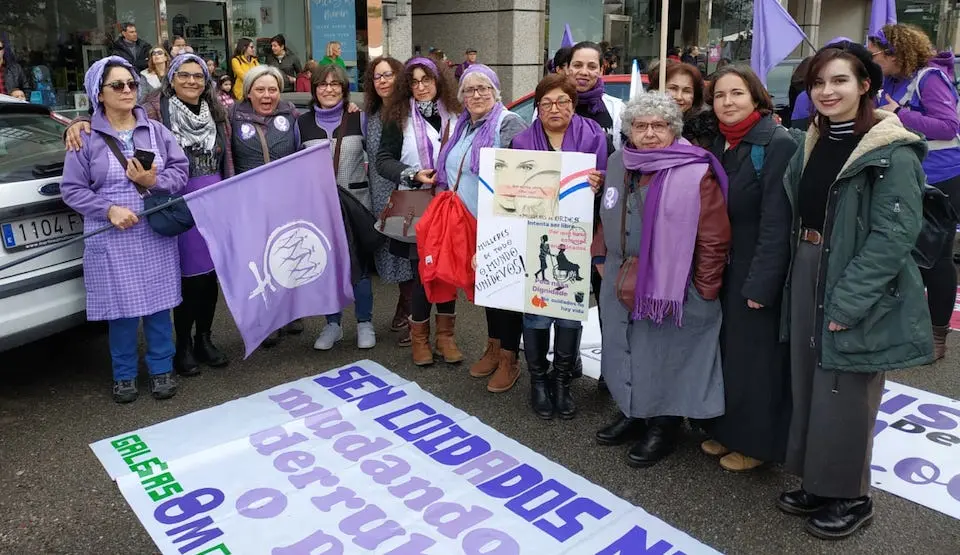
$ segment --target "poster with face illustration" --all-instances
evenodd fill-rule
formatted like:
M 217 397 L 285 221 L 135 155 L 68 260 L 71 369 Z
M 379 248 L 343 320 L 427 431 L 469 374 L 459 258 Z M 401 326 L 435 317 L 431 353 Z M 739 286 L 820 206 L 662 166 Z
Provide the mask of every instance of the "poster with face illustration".
M 478 202 L 478 230 L 476 263 L 475 301 L 478 305 L 580 321 L 588 320 L 594 196 L 586 177 L 595 167 L 597 156 L 590 154 L 485 148 L 481 150 Z

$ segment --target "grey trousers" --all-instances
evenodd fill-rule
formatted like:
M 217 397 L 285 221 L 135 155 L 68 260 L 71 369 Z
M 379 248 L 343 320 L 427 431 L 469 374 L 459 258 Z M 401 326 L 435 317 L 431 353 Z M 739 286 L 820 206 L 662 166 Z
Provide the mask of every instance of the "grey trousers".
M 845 372 L 819 369 L 816 349 L 811 348 L 811 339 L 815 334 L 816 300 L 815 295 L 818 261 L 821 247 L 802 241 L 798 249 L 791 277 L 791 380 L 793 408 L 788 440 L 785 467 L 788 472 L 802 477 L 804 491 L 823 497 L 851 499 L 867 495 L 870 485 L 870 464 L 873 442 L 873 431 L 884 387 L 884 374 Z

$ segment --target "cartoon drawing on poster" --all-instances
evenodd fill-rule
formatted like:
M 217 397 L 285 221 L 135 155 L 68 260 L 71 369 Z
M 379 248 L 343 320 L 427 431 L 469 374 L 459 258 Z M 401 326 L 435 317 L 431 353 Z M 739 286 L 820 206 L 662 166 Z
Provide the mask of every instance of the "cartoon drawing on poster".
M 561 161 L 558 153 L 535 151 L 499 149 L 496 154 L 493 214 L 500 216 L 508 216 L 528 218 L 551 219 L 558 215 L 561 174 Z
M 536 270 L 528 276 L 526 286 L 529 304 L 542 314 L 555 317 L 578 320 L 586 319 L 589 302 L 588 294 L 590 265 L 589 246 L 586 241 L 588 233 L 582 226 L 558 222 L 548 222 L 532 220 L 528 222 L 527 259 L 537 261 Z

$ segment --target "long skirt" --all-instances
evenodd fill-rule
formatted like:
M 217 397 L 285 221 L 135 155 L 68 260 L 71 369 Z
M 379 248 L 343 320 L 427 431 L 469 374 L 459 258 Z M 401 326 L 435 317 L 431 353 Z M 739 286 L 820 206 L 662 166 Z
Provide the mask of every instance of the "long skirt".
M 819 369 L 816 349 L 811 348 L 811 339 L 816 335 L 816 300 L 815 295 L 820 247 L 806 242 L 800 242 L 791 277 L 791 378 L 793 410 L 788 440 L 785 469 L 803 479 L 803 487 L 807 492 L 824 497 L 851 499 L 867 495 L 870 485 L 870 465 L 873 442 L 873 431 L 884 387 L 884 374 L 845 372 Z

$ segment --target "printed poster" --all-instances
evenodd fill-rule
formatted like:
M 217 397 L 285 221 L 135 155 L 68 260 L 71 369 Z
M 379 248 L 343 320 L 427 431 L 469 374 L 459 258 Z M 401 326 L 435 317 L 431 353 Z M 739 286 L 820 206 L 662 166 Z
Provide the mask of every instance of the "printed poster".
M 590 248 L 592 240 L 594 195 L 585 177 L 595 168 L 596 155 L 588 154 L 486 148 L 481 150 L 478 210 L 477 267 L 475 298 L 478 305 L 572 320 L 584 321 L 588 320 L 591 264 Z

